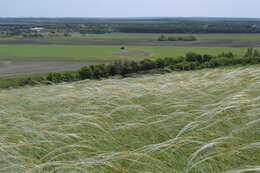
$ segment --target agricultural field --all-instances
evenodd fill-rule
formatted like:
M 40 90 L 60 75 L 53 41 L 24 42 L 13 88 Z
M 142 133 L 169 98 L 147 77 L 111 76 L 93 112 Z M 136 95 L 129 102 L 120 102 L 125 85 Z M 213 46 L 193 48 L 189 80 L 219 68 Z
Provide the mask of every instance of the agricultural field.
M 260 109 L 260 69 L 258 64 L 257 66 L 251 66 L 224 68 L 186 72 L 177 72 L 160 75 L 145 75 L 134 78 L 116 79 L 110 79 L 99 81 L 89 80 L 58 85 L 48 86 L 25 87 L 17 89 L 5 90 L 0 90 L 0 98 L 5 101 L 0 102 L 0 127 L 1 131 L 0 138 L 0 173 L 22 173 L 33 172 L 46 173 L 53 172 L 58 173 L 71 172 L 114 173 L 118 172 L 181 173 L 199 173 L 203 172 L 216 173 L 259 172 L 260 154 L 259 145 L 260 135 Z
M 100 46 L 104 45 L 109 46 L 115 45 L 139 46 L 177 46 L 200 47 L 260 47 L 260 34 L 194 34 L 162 34 L 166 37 L 182 37 L 193 36 L 198 40 L 194 41 L 157 41 L 161 34 L 136 34 L 122 33 L 100 34 L 85 34 L 73 33 L 68 37 L 63 36 L 62 33 L 49 36 L 51 35 L 42 33 L 43 37 L 41 38 L 34 38 L 12 37 L 0 37 L 0 45 L 10 44 L 14 45 L 18 44 L 29 45 L 27 44 L 46 45 L 93 45 Z
M 98 62 L 103 62 L 110 61 L 122 58 L 137 58 L 135 59 L 148 58 L 173 57 L 177 57 L 185 55 L 188 52 L 194 52 L 204 54 L 218 55 L 224 52 L 231 52 L 238 56 L 242 56 L 246 53 L 246 48 L 220 47 L 188 47 L 160 46 L 125 46 L 125 50 L 121 50 L 121 46 L 86 46 L 64 45 L 0 45 L 0 60 L 20 60 L 43 61 L 75 61 Z
M 46 73 L 50 72 L 69 71 L 76 70 L 82 67 L 90 64 L 107 63 L 113 62 L 117 60 L 131 60 L 152 59 L 170 57 L 177 57 L 185 55 L 188 52 L 193 52 L 201 54 L 219 55 L 224 52 L 232 52 L 234 55 L 239 57 L 244 56 L 247 48 L 225 47 L 196 47 L 188 46 L 184 47 L 180 46 L 123 46 L 125 48 L 122 50 L 122 46 L 105 46 L 99 45 L 100 46 L 78 45 L 48 45 L 36 44 L 32 45 L 22 44 L 15 44 L 11 45 L 0 45 L 0 76 L 10 76 L 34 74 Z M 260 48 L 258 48 L 259 52 Z
M 258 22 L 253 19 L 253 23 L 249 23 L 242 21 L 238 24 L 232 19 L 227 25 L 226 21 L 218 22 L 214 20 L 201 21 L 193 20 L 188 22 L 180 23 L 179 19 L 163 19 L 159 21 L 156 19 L 151 20 L 143 19 L 97 19 L 93 20 L 87 19 L 62 19 L 58 20 L 50 19 L 0 19 L 0 77 L 7 76 L 12 76 L 64 71 L 77 70 L 83 66 L 90 64 L 109 63 L 114 61 L 123 59 L 132 60 L 150 59 L 182 56 L 189 52 L 193 52 L 203 54 L 218 55 L 224 52 L 231 52 L 236 56 L 240 57 L 244 55 L 248 47 L 253 47 L 260 50 L 260 34 L 254 33 L 258 31 Z M 194 36 L 196 38 L 191 41 L 184 40 L 172 41 L 159 41 L 158 38 L 162 35 L 161 30 L 169 33 L 162 34 L 167 38 Z M 212 27 L 205 30 L 205 24 Z M 243 32 L 239 34 L 231 34 L 231 33 Z M 223 34 L 223 32 L 231 32 L 228 34 Z M 186 32 L 191 34 L 181 34 Z M 221 34 L 212 34 L 216 32 Z M 135 31 L 140 33 L 134 33 Z M 122 31 L 127 30 L 127 32 Z

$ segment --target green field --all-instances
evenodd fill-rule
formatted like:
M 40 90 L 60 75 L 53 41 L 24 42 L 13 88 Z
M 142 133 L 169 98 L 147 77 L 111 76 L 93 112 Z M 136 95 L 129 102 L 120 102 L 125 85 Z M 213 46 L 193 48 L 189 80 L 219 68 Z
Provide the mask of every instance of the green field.
M 53 45 L 0 45 L 0 60 L 28 60 L 51 61 L 87 61 L 92 62 L 109 61 L 122 58 L 148 58 L 171 57 L 176 57 L 184 55 L 188 52 L 192 51 L 197 53 L 206 54 L 216 55 L 225 52 L 233 52 L 237 56 L 243 56 L 247 48 L 240 48 L 218 47 L 173 47 L 167 46 L 163 47 L 157 46 L 127 46 L 126 48 L 130 50 L 142 50 L 151 55 L 145 57 L 133 56 L 119 56 L 114 54 L 121 52 L 120 46 L 75 46 Z
M 0 59 L 23 60 L 40 60 L 47 61 L 51 60 L 56 61 L 98 61 L 110 60 L 112 58 L 112 54 L 117 51 L 120 50 L 120 46 L 73 46 L 51 45 L 0 45 L 0 55 L 3 57 Z M 9 58 L 3 58 L 5 57 L 11 57 Z
M 202 40 L 260 40 L 260 34 L 165 34 L 165 36 L 179 36 L 192 35 L 196 37 L 197 39 Z M 73 37 L 76 38 L 80 38 L 105 39 L 158 39 L 161 34 L 143 34 L 135 33 L 137 34 L 121 33 L 113 33 L 111 34 L 90 34 L 83 36 L 78 34 L 74 34 Z
M 177 72 L 160 75 L 146 75 L 135 78 L 115 79 L 110 79 L 99 81 L 84 81 L 68 84 L 48 86 L 27 87 L 0 91 L 0 96 L 3 101 L 0 102 L 0 173 L 7 173 L 63 173 L 67 172 L 120 173 L 216 173 L 255 173 L 260 171 L 260 123 L 260 84 L 260 65 L 235 68 L 223 68 L 185 72 Z

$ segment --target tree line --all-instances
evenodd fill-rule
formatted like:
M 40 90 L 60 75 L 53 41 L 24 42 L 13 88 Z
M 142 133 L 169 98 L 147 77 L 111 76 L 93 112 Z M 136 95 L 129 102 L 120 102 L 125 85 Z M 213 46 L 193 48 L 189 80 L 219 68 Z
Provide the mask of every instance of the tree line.
M 257 21 L 257 23 L 245 23 L 219 22 L 179 22 L 181 23 L 169 24 L 136 24 L 122 25 L 117 28 L 119 28 L 119 32 L 134 33 L 260 33 L 260 25 Z
M 57 20 L 56 23 L 53 21 L 49 23 L 46 21 L 44 22 L 40 20 L 33 23 L 0 23 L 0 32 L 5 32 L 8 36 L 12 36 L 21 35 L 27 32 L 30 28 L 37 27 L 43 27 L 49 32 L 66 33 L 70 33 L 75 32 L 83 34 L 101 34 L 114 32 L 137 33 L 183 33 L 187 34 L 200 33 L 260 33 L 260 21 L 241 21 L 237 22 L 231 21 L 197 21 L 175 20 L 147 20 L 119 20 L 107 21 L 93 20 L 90 22 L 75 23 L 71 21 L 69 22 L 65 20 Z

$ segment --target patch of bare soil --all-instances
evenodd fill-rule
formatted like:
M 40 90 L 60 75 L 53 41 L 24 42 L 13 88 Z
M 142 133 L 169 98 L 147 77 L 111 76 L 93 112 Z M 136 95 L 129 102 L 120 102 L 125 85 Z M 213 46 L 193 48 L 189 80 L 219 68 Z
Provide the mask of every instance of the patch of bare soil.
M 6 76 L 26 75 L 29 74 L 37 74 L 44 73 L 53 72 L 70 71 L 77 70 L 86 65 L 95 64 L 95 63 L 67 62 L 56 62 L 32 61 L 0 61 L 0 75 L 1 77 Z
M 140 56 L 138 57 L 146 56 L 150 56 L 150 54 L 142 50 L 130 50 L 126 49 L 124 50 L 120 50 L 122 51 L 112 54 L 115 56 L 124 56 L 135 57 L 136 55 L 136 57 Z

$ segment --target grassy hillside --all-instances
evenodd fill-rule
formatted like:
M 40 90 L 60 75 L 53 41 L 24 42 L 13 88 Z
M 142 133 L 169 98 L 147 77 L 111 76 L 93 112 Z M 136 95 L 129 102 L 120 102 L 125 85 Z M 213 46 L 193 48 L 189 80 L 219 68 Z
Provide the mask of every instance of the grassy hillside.
M 136 78 L 114 79 L 99 81 L 84 81 L 76 83 L 51 86 L 28 87 L 9 90 L 0 90 L 0 96 L 1 100 L 0 105 L 0 173 L 21 173 L 25 172 L 32 173 L 62 173 L 67 172 L 80 173 L 87 172 L 100 173 L 119 172 L 142 173 L 186 173 L 253 172 L 260 171 L 260 84 L 260 66 L 245 67 L 195 71 L 189 72 L 178 72 L 162 75 L 141 76 Z

